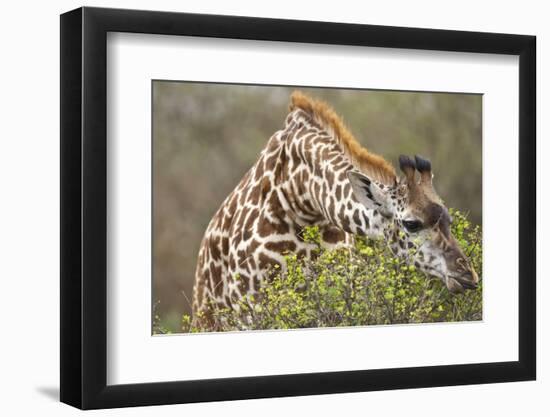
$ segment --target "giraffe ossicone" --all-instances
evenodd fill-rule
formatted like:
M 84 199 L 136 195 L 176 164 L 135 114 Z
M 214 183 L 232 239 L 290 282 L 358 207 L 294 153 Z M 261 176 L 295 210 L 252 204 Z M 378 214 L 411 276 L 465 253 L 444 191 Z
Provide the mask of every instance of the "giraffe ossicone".
M 303 240 L 302 233 L 305 226 L 319 226 L 322 246 L 332 248 L 352 245 L 354 235 L 385 239 L 393 252 L 429 275 L 441 278 L 452 293 L 459 293 L 478 284 L 478 277 L 450 231 L 451 218 L 433 186 L 430 161 L 418 156 L 413 159 L 405 156 L 399 157 L 399 166 L 404 176 L 399 177 L 390 163 L 360 145 L 335 112 L 324 102 L 312 99 L 298 91 L 292 94 L 289 114 L 282 129 L 274 133 L 260 154 L 259 158 L 221 205 L 209 223 L 199 250 L 193 296 L 193 313 L 195 326 L 213 330 L 212 312 L 217 308 L 238 309 L 239 302 L 245 297 L 256 294 L 262 285 L 269 285 L 268 271 L 275 266 L 285 269 L 284 253 L 293 252 L 302 257 L 311 257 L 316 246 Z

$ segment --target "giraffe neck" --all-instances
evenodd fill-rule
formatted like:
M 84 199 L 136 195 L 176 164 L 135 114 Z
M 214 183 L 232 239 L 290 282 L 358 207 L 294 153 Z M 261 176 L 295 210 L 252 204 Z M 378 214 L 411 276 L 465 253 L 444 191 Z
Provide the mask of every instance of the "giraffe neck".
M 379 236 L 384 233 L 384 226 L 387 222 L 378 211 L 366 208 L 355 197 L 346 172 L 355 169 L 331 131 L 320 125 L 305 112 L 299 109 L 288 114 L 285 128 L 281 135 L 282 145 L 280 153 L 282 168 L 277 174 L 279 186 L 279 199 L 290 220 L 301 226 L 314 224 L 321 225 L 332 224 L 345 232 L 357 235 Z

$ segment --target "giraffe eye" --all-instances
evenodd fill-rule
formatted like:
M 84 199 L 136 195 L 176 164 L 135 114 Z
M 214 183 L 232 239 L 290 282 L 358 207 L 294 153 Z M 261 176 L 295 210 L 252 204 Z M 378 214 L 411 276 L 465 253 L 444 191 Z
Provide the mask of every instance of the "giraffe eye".
M 418 232 L 422 227 L 422 222 L 418 220 L 404 220 L 403 223 L 404 226 L 407 230 L 408 231 L 412 233 Z

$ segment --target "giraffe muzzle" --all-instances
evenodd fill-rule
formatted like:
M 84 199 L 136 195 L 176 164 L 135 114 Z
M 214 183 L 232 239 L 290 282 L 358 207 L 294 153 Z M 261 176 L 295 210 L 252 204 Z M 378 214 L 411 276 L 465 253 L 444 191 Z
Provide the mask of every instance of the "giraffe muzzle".
M 450 292 L 455 293 L 462 293 L 466 290 L 473 290 L 477 288 L 479 282 L 479 278 L 477 274 L 473 269 L 469 269 L 467 272 L 459 276 L 448 276 L 446 280 L 446 285 Z

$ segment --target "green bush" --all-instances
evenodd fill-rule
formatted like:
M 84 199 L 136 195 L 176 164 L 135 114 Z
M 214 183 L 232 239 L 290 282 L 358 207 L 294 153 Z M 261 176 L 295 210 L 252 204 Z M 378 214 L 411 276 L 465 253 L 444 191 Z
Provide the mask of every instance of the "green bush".
M 299 259 L 293 252 L 286 255 L 287 270 L 283 272 L 277 266 L 272 269 L 270 281 L 254 296 L 250 296 L 240 302 L 239 311 L 224 309 L 215 311 L 216 328 L 224 331 L 239 330 L 279 329 L 438 322 L 470 321 L 482 319 L 482 258 L 481 227 L 471 225 L 464 214 L 451 209 L 453 218 L 452 231 L 463 250 L 469 257 L 480 278 L 479 288 L 457 295 L 452 295 L 438 278 L 430 278 L 413 266 L 406 265 L 393 255 L 384 241 L 358 238 L 353 249 L 324 250 L 319 244 L 319 231 L 313 227 L 306 229 L 305 240 L 317 244 L 316 259 Z M 184 314 L 182 324 L 183 332 L 196 332 L 202 329 L 192 328 L 190 317 Z

